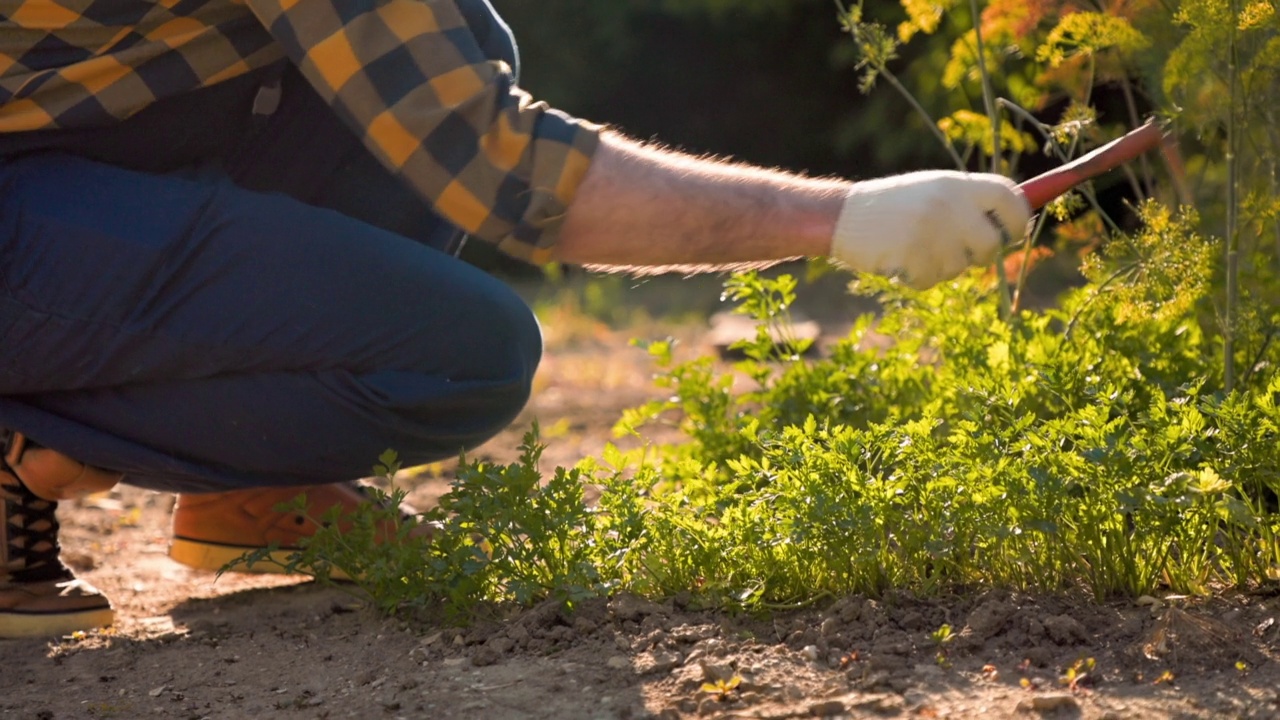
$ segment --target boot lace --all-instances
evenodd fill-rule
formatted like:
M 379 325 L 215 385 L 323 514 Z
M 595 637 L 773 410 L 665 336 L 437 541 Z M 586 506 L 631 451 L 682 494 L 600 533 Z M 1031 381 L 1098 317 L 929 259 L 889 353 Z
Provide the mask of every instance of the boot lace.
M 59 559 L 58 524 L 55 514 L 57 503 L 37 497 L 22 484 L 4 462 L 0 460 L 0 494 L 3 500 L 7 545 L 5 549 L 4 566 L 0 571 L 7 571 L 12 579 L 19 582 L 36 582 L 65 579 L 66 572 Z

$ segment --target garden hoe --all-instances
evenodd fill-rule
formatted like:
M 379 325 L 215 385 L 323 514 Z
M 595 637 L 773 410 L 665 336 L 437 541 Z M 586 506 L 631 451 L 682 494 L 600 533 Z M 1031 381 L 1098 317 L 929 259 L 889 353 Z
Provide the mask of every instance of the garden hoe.
M 1158 146 L 1167 137 L 1165 132 L 1156 122 L 1149 122 L 1135 130 L 1060 167 L 1021 183 L 1019 187 L 1033 210 L 1037 210 L 1074 187 L 1134 159 Z

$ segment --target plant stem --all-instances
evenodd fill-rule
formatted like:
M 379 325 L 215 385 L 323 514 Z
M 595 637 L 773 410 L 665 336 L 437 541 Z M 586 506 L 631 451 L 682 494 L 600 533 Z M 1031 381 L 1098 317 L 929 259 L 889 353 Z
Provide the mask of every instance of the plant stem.
M 986 66 L 984 48 L 981 29 L 981 16 L 977 0 L 970 0 L 970 4 L 975 36 L 977 61 L 982 83 L 982 91 L 984 104 L 991 126 L 992 137 L 991 172 L 1001 172 L 1000 118 L 997 109 L 989 71 Z M 1004 271 L 1003 256 L 1001 252 L 996 259 L 994 268 L 996 276 L 1000 307 L 1000 313 L 1003 320 L 1008 321 L 1012 315 L 1012 303 L 1009 283 Z M 1003 247 L 1007 247 L 1011 242 L 1010 233 L 1016 229 L 999 227 Z
M 1129 177 L 1135 191 L 1135 197 L 1142 199 L 1148 197 L 1155 185 L 1150 166 L 1145 155 L 1141 155 L 1138 162 L 1142 172 L 1143 183 L 1139 185 L 1134 177 L 1130 172 Z M 1139 117 L 1131 83 L 1127 71 L 1122 79 L 1121 87 L 1132 126 L 1137 127 L 1143 124 Z
M 926 125 L 933 133 L 946 149 L 959 170 L 964 170 L 965 164 L 951 142 L 941 130 L 934 119 L 930 116 L 928 112 L 887 67 L 881 66 L 876 69 L 901 96 L 905 98 L 912 107 L 924 120 Z
M 1227 168 L 1226 209 L 1226 298 L 1224 340 L 1224 388 L 1227 393 L 1233 392 L 1235 382 L 1235 369 L 1234 365 L 1236 308 L 1238 300 L 1238 256 L 1236 179 L 1237 169 L 1237 134 L 1236 119 L 1237 87 L 1236 26 L 1238 18 L 1236 0 L 1229 0 L 1231 22 L 1229 31 L 1228 66 L 1229 102 L 1227 124 L 1227 145 L 1226 164 Z
M 1140 263 L 1134 261 L 1119 268 L 1097 285 L 1094 291 L 1071 318 L 1064 331 L 1064 339 L 1069 339 L 1080 318 L 1083 314 L 1103 293 L 1112 283 L 1133 272 L 1140 268 Z
M 926 125 L 950 155 L 958 170 L 964 170 L 965 163 L 955 149 L 952 143 L 938 127 L 936 122 L 929 113 L 891 71 L 884 62 L 873 63 L 878 75 L 884 77 L 890 84 L 910 105 L 917 114 L 924 120 Z M 835 4 L 855 44 L 864 55 L 868 55 L 865 51 L 866 44 L 860 30 L 860 16 L 856 21 L 840 0 L 836 0 Z

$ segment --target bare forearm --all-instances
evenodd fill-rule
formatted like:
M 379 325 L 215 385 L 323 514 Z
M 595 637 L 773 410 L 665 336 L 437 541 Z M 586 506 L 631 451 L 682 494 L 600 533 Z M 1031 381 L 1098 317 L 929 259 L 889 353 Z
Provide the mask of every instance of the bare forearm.
M 781 172 L 693 157 L 635 143 L 616 134 L 606 133 L 565 219 L 557 249 L 557 259 L 568 263 L 643 268 L 679 265 L 681 270 L 704 269 L 804 256 L 826 255 L 830 251 L 833 231 L 850 184 L 844 181 L 811 179 Z

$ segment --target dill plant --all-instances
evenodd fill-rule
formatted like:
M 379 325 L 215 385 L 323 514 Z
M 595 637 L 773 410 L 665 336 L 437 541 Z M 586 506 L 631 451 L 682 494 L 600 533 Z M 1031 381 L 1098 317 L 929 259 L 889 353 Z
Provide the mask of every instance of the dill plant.
M 1047 5 L 998 0 L 981 9 L 954 1 L 902 0 L 908 19 L 892 33 L 851 9 L 841 19 L 864 51 L 865 90 L 890 74 L 900 43 L 952 29 L 954 39 L 941 70 L 941 87 L 970 98 L 984 79 L 1012 119 L 961 107 L 932 125 L 962 163 L 980 153 L 1013 157 L 1040 141 L 1065 159 L 1107 135 L 1090 103 L 1094 83 L 1148 74 L 1147 89 L 1198 142 L 1190 145 L 1196 208 L 1148 199 L 1137 204 L 1138 229 L 1127 233 L 1101 216 L 1090 191 L 1057 206 L 1059 243 L 1066 254 L 1073 232 L 1107 232 L 1107 240 L 1080 265 L 1086 280 L 1045 310 L 1001 309 L 1001 292 L 987 270 L 919 292 L 881 278 L 859 277 L 852 289 L 879 299 L 880 315 L 863 317 L 818 360 L 784 333 L 797 281 L 740 273 L 726 284 L 726 297 L 761 325 L 735 369 L 754 383 L 748 392 L 709 357 L 678 361 L 670 341 L 649 344 L 665 397 L 625 413 L 615 431 L 642 436 L 651 422 L 678 422 L 688 441 L 626 453 L 611 447 L 598 459 L 544 473 L 536 432 L 526 436 L 521 461 L 507 466 L 465 461 L 439 507 L 408 523 L 433 522 L 438 531 L 424 544 L 401 532 L 391 544 L 325 529 L 294 560 L 319 575 L 341 567 L 386 611 L 442 606 L 460 616 L 488 603 L 574 602 L 623 590 L 654 597 L 684 596 L 697 605 L 762 609 L 792 607 L 851 593 L 879 594 L 897 588 L 926 593 L 992 586 L 1053 593 L 1082 588 L 1097 598 L 1167 591 L 1204 594 L 1228 587 L 1250 589 L 1280 583 L 1280 376 L 1275 369 L 1280 331 L 1280 203 L 1277 198 L 1280 29 L 1273 0 L 1197 0 L 1051 15 Z M 1215 229 L 1237 211 L 1240 294 L 1224 302 L 1225 248 Z M 1225 38 L 1235 32 L 1235 72 L 1244 103 L 1230 104 Z M 1057 123 L 1040 123 L 1029 110 L 1051 98 L 1069 99 Z M 1229 125 L 1246 153 L 1228 174 L 1221 137 Z M 1222 359 L 1227 334 L 1240 375 L 1228 389 Z M 355 527 L 373 528 L 392 511 L 369 506 Z M 601 499 L 589 508 L 582 497 L 585 484 L 598 485 Z M 1240 202 L 1224 201 L 1226 182 L 1238 183 Z M 982 72 L 974 22 L 982 23 Z

